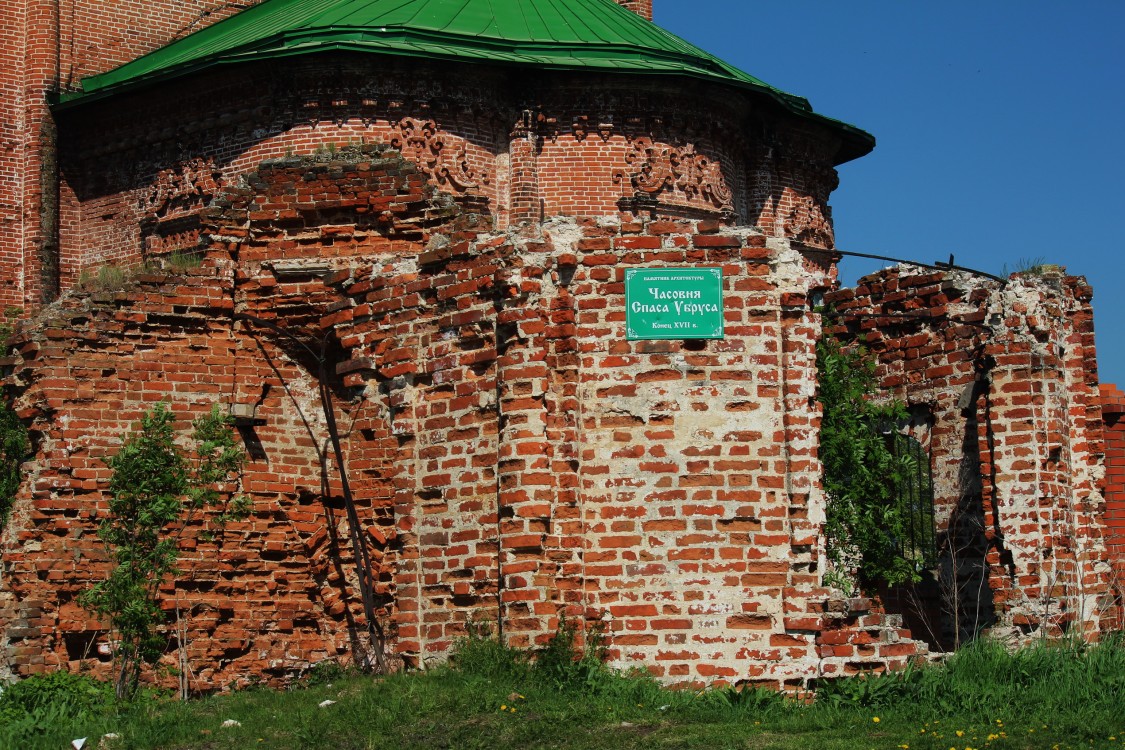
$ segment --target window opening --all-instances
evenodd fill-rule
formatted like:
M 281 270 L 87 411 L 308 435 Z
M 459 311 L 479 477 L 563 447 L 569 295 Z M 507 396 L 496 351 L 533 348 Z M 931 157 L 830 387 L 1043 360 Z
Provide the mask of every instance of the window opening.
M 897 485 L 896 502 L 903 521 L 903 538 L 896 540 L 900 555 L 905 559 L 914 563 L 919 571 L 937 566 L 937 553 L 933 481 L 929 453 L 920 441 L 909 435 L 893 432 L 888 438 L 889 447 L 897 458 L 904 459 L 905 471 Z

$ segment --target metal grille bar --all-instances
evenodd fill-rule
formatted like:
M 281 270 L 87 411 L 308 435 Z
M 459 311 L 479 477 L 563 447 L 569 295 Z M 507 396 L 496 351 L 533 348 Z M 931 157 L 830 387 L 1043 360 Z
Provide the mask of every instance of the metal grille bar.
M 897 501 L 903 519 L 904 537 L 899 540 L 899 551 L 903 558 L 915 563 L 921 569 L 930 568 L 936 566 L 937 554 L 933 483 L 929 454 L 918 440 L 908 435 L 894 434 L 891 448 L 897 457 L 908 457 L 913 469 L 898 486 Z

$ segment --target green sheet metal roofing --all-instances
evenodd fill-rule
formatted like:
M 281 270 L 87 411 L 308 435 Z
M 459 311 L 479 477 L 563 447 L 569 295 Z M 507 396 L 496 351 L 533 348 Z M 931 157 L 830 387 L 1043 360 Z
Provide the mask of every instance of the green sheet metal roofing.
M 376 54 L 557 69 L 685 76 L 722 83 L 768 96 L 799 116 L 823 122 L 845 137 L 840 161 L 859 157 L 872 149 L 875 139 L 860 129 L 814 113 L 806 99 L 781 91 L 729 65 L 609 0 L 266 0 L 260 4 L 108 72 L 83 79 L 81 91 L 62 94 L 59 107 L 66 108 L 221 65 L 335 50 Z

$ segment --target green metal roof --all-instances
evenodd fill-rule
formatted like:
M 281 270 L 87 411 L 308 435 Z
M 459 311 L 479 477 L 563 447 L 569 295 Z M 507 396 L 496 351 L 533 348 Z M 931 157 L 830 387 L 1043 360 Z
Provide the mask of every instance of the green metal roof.
M 66 108 L 221 65 L 334 50 L 568 70 L 590 70 L 636 74 L 669 74 L 715 81 L 769 96 L 797 115 L 823 122 L 841 133 L 846 141 L 838 160 L 845 161 L 870 152 L 875 139 L 860 129 L 814 113 L 805 99 L 781 91 L 733 67 L 610 0 L 266 0 L 260 4 L 108 72 L 83 79 L 81 91 L 62 94 L 59 107 Z

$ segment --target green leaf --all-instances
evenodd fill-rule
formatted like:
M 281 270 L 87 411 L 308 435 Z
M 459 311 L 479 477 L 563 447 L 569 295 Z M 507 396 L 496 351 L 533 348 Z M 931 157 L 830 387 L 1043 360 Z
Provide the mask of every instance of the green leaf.
M 134 689 L 141 664 L 154 664 L 161 658 L 167 639 L 162 633 L 164 614 L 157 598 L 161 582 L 175 574 L 179 551 L 176 527 L 184 528 L 187 512 L 215 505 L 224 497 L 223 486 L 237 479 L 244 461 L 244 453 L 236 441 L 229 421 L 216 407 L 193 423 L 193 450 L 185 453 L 175 442 L 174 417 L 165 404 L 159 404 L 143 416 L 139 431 L 129 435 L 118 453 L 110 459 L 109 512 L 97 531 L 116 563 L 106 578 L 78 598 L 83 607 L 107 619 L 117 636 L 118 695 L 126 695 Z M 232 512 L 249 513 L 249 502 L 237 497 L 225 513 L 217 514 L 220 526 Z
M 899 402 L 877 403 L 872 400 L 876 389 L 874 364 L 862 349 L 845 349 L 835 340 L 823 339 L 817 345 L 819 384 L 818 398 L 822 406 L 820 457 L 823 468 L 822 484 L 826 495 L 826 550 L 832 569 L 830 581 L 851 590 L 846 578 L 854 571 L 862 586 L 880 582 L 892 585 L 917 580 L 918 574 L 913 565 L 899 554 L 898 541 L 905 538 L 904 515 L 900 506 L 901 490 L 911 474 L 911 463 L 898 456 L 876 428 L 880 425 L 895 424 L 906 419 L 906 407 Z

